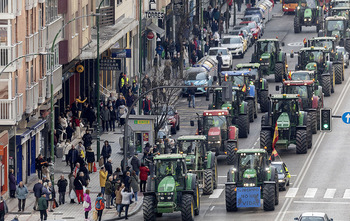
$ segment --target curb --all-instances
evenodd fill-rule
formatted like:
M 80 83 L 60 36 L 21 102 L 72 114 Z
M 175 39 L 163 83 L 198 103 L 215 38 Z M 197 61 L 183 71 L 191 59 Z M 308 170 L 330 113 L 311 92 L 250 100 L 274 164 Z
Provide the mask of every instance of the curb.
M 133 216 L 134 215 L 139 212 L 142 207 L 143 202 L 143 198 L 142 200 L 138 201 L 137 205 L 134 210 L 129 213 L 128 216 L 129 217 Z M 118 220 L 125 219 L 125 217 L 123 216 L 121 217 L 117 217 L 109 219 L 105 219 L 105 221 L 109 221 Z

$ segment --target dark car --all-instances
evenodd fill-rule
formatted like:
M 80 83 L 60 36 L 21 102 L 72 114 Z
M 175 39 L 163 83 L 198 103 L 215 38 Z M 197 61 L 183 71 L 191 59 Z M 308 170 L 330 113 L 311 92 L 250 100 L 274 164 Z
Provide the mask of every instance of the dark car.
M 303 221 L 333 221 L 333 219 L 332 218 L 328 218 L 327 214 L 322 212 L 305 212 L 298 217 L 294 218 L 294 220 Z
M 287 167 L 284 162 L 273 162 L 270 164 L 276 168 L 278 172 L 278 176 L 279 188 L 281 190 L 286 190 L 286 187 L 289 186 L 290 180 L 290 175 L 288 170 Z
M 265 19 L 261 8 L 251 7 L 252 8 L 247 8 L 244 13 L 244 16 L 251 15 L 258 15 L 261 19 Z
M 181 129 L 180 128 L 180 118 L 177 112 L 173 107 L 169 106 L 167 107 L 159 107 L 152 110 L 152 115 L 166 115 L 167 117 L 167 124 L 170 125 L 171 125 L 171 134 L 176 134 L 177 130 Z M 167 110 L 167 115 L 166 113 Z

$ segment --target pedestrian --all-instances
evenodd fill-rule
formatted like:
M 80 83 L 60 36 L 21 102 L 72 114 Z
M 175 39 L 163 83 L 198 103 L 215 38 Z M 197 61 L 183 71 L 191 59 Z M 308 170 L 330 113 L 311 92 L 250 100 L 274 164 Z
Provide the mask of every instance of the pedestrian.
M 64 159 L 66 162 L 66 166 L 70 165 L 69 164 L 69 159 L 68 155 L 72 145 L 71 144 L 69 139 L 66 139 L 65 145 L 64 148 L 64 152 L 65 156 L 63 157 L 66 159 Z
M 119 76 L 118 82 L 118 86 L 119 92 L 121 92 L 122 86 L 122 80 L 124 76 L 124 74 L 122 71 Z
M 38 183 L 35 184 L 33 188 L 33 192 L 36 199 L 35 202 L 33 209 L 34 210 L 36 210 L 37 209 L 38 201 L 42 194 L 43 183 L 42 180 L 39 180 Z
M 68 127 L 66 129 L 67 138 L 68 140 L 72 140 L 72 137 L 75 130 L 74 131 L 73 124 L 71 122 L 68 124 Z
M 149 96 L 145 96 L 147 97 L 143 100 L 143 105 L 142 107 L 144 115 L 149 115 L 152 108 L 151 101 L 149 98 Z
M 113 159 L 109 158 L 106 163 L 105 166 L 106 171 L 108 172 L 108 176 L 109 176 L 113 174 L 112 164 L 112 160 Z
M 43 183 L 47 183 L 51 180 L 47 179 L 47 176 L 45 175 L 43 175 L 42 183 L 45 184 Z
M 112 149 L 107 140 L 106 139 L 102 148 L 101 155 L 102 156 L 104 161 L 103 160 L 104 165 L 107 161 L 109 157 L 110 158 L 112 151 Z
M 84 175 L 83 177 L 86 183 L 85 187 L 86 185 L 87 187 L 90 181 L 89 170 L 88 172 L 87 164 L 85 163 L 80 167 L 79 172 L 80 173 L 81 171 Z
M 121 192 L 124 187 L 124 184 L 121 184 L 121 186 L 117 186 L 115 191 L 116 199 L 115 197 L 116 209 L 118 213 L 118 217 L 121 212 L 122 197 Z
M 42 194 L 38 201 L 38 209 L 40 212 L 40 219 L 41 221 L 46 220 L 47 220 L 47 212 L 48 206 L 46 198 L 46 194 L 44 193 L 42 193 Z
M 137 192 L 138 193 L 140 189 L 139 188 L 139 180 L 138 176 L 135 171 L 132 171 L 131 173 L 130 182 L 130 186 L 133 192 L 135 200 L 136 201 L 138 200 L 137 196 Z
M 119 126 L 123 126 L 125 124 L 125 120 L 128 110 L 126 106 L 125 105 L 121 105 L 120 107 L 119 105 L 119 111 L 118 109 L 119 115 Z
M 173 79 L 177 79 L 177 75 L 179 66 L 179 59 L 176 53 L 175 53 L 173 57 L 172 58 L 172 73 L 173 73 L 172 75 Z
M 129 109 L 130 108 L 135 100 L 135 97 L 132 91 L 130 90 L 127 95 L 126 98 L 126 105 Z
M 148 175 L 150 171 L 148 167 L 143 163 L 141 163 L 140 170 L 140 176 L 139 174 L 140 180 L 140 190 L 141 192 L 145 192 L 146 190 L 146 186 Z
M 133 194 L 133 192 L 129 190 L 131 189 L 127 187 L 124 187 L 121 192 L 122 198 L 121 212 L 125 207 L 125 219 L 128 219 L 128 213 L 129 205 L 131 204 L 131 200 L 130 200 Z M 121 213 L 119 213 L 118 217 L 121 217 Z
M 188 106 L 190 109 L 191 105 L 191 100 L 192 102 L 192 107 L 195 108 L 195 90 L 197 89 L 193 88 L 188 88 L 188 95 L 189 93 L 188 102 Z M 194 86 L 193 82 L 191 82 L 191 86 Z
M 114 132 L 115 130 L 115 122 L 117 119 L 117 113 L 113 107 L 112 105 L 111 107 L 109 107 L 110 114 L 110 118 L 109 125 L 111 132 L 112 130 L 112 128 Z
M 196 52 L 198 59 L 199 60 L 203 58 L 203 52 L 201 47 L 199 44 L 197 51 Z
M 103 194 L 101 193 L 99 193 L 95 202 L 95 209 L 98 213 L 98 215 L 97 213 L 98 221 L 101 221 L 102 217 L 103 209 L 104 211 L 104 205 L 105 207 L 103 196 L 102 198 Z
M 16 186 L 16 179 L 14 174 L 14 170 L 12 169 L 10 169 L 9 172 L 9 182 L 10 196 L 11 198 L 15 198 Z
M 86 153 L 86 160 L 88 164 L 88 169 L 91 174 L 93 171 L 93 167 L 95 160 L 95 156 L 94 152 L 91 147 L 90 145 L 88 148 L 87 146 Z
M 45 194 L 47 203 L 47 206 L 51 197 L 51 193 L 48 188 L 48 182 L 44 182 L 46 183 L 43 183 L 42 193 Z
M 132 93 L 135 95 L 139 94 L 138 93 L 139 86 L 138 85 L 136 81 L 137 80 L 133 80 L 132 85 Z
M 85 220 L 88 220 L 89 213 L 91 210 L 91 199 L 89 195 L 90 194 L 90 190 L 87 189 L 84 194 L 84 202 L 83 206 L 84 208 Z M 85 207 L 84 204 L 87 204 L 88 207 Z
M 17 187 L 15 194 L 15 195 L 18 200 L 18 212 L 24 211 L 25 207 L 26 199 L 28 194 L 28 190 L 26 186 L 22 183 L 24 182 L 22 180 Z
M 52 182 L 50 182 L 49 181 L 48 186 L 47 188 L 49 192 L 51 192 L 48 202 L 48 204 L 49 212 L 53 212 L 53 205 L 55 201 L 55 197 L 56 195 L 54 187 L 52 184 Z
M 44 160 L 42 155 L 40 153 L 37 158 L 35 160 L 35 168 L 38 174 L 38 178 L 41 179 L 42 179 L 42 163 L 46 160 Z
M 5 216 L 8 212 L 8 207 L 5 201 L 1 195 L 0 200 L 0 221 L 4 221 L 5 220 Z
M 92 142 L 92 137 L 88 129 L 86 129 L 85 134 L 84 134 L 82 139 L 84 143 L 83 144 L 85 148 L 86 146 L 86 148 L 91 146 Z
M 74 181 L 74 185 L 76 193 L 77 198 L 78 200 L 78 204 L 82 203 L 83 201 L 83 194 L 84 186 L 86 186 L 86 183 L 84 177 L 84 173 L 82 172 L 81 171 L 77 177 L 76 177 Z
M 107 106 L 105 105 L 101 112 L 102 126 L 103 132 L 106 131 L 108 132 L 108 124 L 110 120 L 110 111 L 109 111 Z
M 244 0 L 236 0 L 236 1 L 238 12 L 241 12 L 241 8 L 243 1 Z
M 142 81 L 142 93 L 144 93 L 149 90 L 151 89 L 151 81 L 148 75 L 149 74 L 146 74 Z
M 222 53 L 221 51 L 220 54 L 219 52 L 217 56 L 216 57 L 217 62 L 218 60 L 218 73 L 221 73 L 221 69 L 223 64 Z
M 115 191 L 114 189 L 114 185 L 112 183 L 113 180 L 113 176 L 109 176 L 108 180 L 106 182 L 105 188 L 106 204 L 106 209 L 111 209 L 111 198 L 112 200 L 111 196 L 114 191 Z
M 72 173 L 74 168 L 76 164 L 76 163 L 78 160 L 79 153 L 77 149 L 73 146 L 75 145 L 71 145 L 71 148 L 68 153 L 68 160 L 70 164 L 71 170 Z
M 80 156 L 82 156 L 83 160 L 85 157 L 85 147 L 84 147 L 82 142 L 80 141 L 77 146 L 76 149 L 77 149 Z
M 113 174 L 113 176 L 116 175 L 118 179 L 122 179 L 123 175 L 123 171 L 122 173 L 120 166 L 119 168 L 118 166 Z
M 131 174 L 130 171 L 127 170 L 125 173 L 124 181 L 125 187 L 130 188 L 130 178 Z
M 138 157 L 138 153 L 136 152 L 132 158 L 131 161 L 131 163 L 130 163 L 132 167 L 133 171 L 135 171 L 138 176 L 139 174 L 139 170 L 140 172 L 139 167 L 141 166 L 141 162 L 139 158 Z
M 75 190 L 74 183 L 75 177 L 72 172 L 68 175 L 69 181 L 69 193 L 71 199 L 70 203 L 73 204 L 75 203 L 74 199 L 76 198 L 71 198 L 72 197 L 72 193 L 73 195 L 75 194 Z M 73 193 L 72 192 L 73 190 Z
M 73 174 L 75 178 L 76 178 L 80 169 L 80 163 L 77 162 L 75 168 L 74 166 Z
M 93 127 L 93 123 L 96 119 L 96 115 L 94 110 L 92 106 L 90 105 L 88 105 L 88 107 L 86 111 L 86 116 L 89 123 L 89 127 L 91 128 Z
M 68 181 L 65 179 L 63 173 L 57 183 L 59 195 L 59 205 L 64 204 L 65 204 L 65 199 L 66 189 L 68 185 Z

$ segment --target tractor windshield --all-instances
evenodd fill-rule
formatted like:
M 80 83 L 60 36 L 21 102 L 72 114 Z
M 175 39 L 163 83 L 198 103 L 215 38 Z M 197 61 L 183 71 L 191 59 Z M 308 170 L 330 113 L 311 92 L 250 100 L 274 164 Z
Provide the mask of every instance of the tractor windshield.
M 291 85 L 286 87 L 286 93 L 289 94 L 299 94 L 302 98 L 306 98 L 308 97 L 307 94 L 307 86 L 305 85 Z
M 327 30 L 330 31 L 342 31 L 344 28 L 344 21 L 342 20 L 337 20 L 339 21 L 333 20 L 329 20 L 327 23 Z
M 254 68 L 243 68 L 238 70 L 248 72 L 249 70 L 250 74 L 248 75 L 252 75 L 250 77 L 250 79 L 255 80 L 258 78 L 258 69 Z
M 243 86 L 245 82 L 244 81 L 244 76 L 229 76 L 229 81 L 233 82 L 233 86 L 239 86 L 237 85 L 242 86 Z
M 276 51 L 275 42 L 271 41 L 261 41 L 263 42 L 259 42 L 258 46 L 259 54 L 268 53 L 275 53 Z
M 317 5 L 316 1 L 312 0 L 306 0 L 307 7 L 312 8 L 316 8 L 317 6 Z
M 261 168 L 263 165 L 263 155 L 260 153 L 253 153 L 249 154 L 245 153 L 241 153 L 240 158 L 240 163 L 239 161 L 240 167 L 244 170 L 250 169 L 254 169 Z
M 226 130 L 227 128 L 226 120 L 226 116 L 204 116 L 203 124 L 205 133 L 206 135 L 210 128 L 215 127 L 220 127 L 222 129 Z
M 182 174 L 182 167 L 180 159 L 176 160 L 172 159 L 173 160 L 157 160 L 155 161 L 156 165 L 156 176 L 161 178 L 167 176 L 175 176 L 180 177 Z
M 315 43 L 315 47 L 325 47 L 326 45 L 326 49 L 332 49 L 333 47 L 333 43 L 332 41 L 328 41 L 324 40 L 325 41 L 316 41 Z
M 179 141 L 178 144 L 179 151 L 180 151 L 188 155 L 194 155 L 195 153 L 195 146 L 199 144 L 198 143 L 197 141 L 191 141 L 181 140 L 183 141 Z
M 292 80 L 312 80 L 308 72 L 295 72 L 297 73 L 293 73 L 292 76 Z
M 291 113 L 295 113 L 296 109 L 296 105 L 294 100 L 288 99 L 275 99 L 277 100 L 273 100 L 273 112 L 276 113 L 284 113 L 282 112 Z
M 302 53 L 302 61 L 306 62 L 306 64 L 308 63 L 315 62 L 319 64 L 321 64 L 323 61 L 323 52 L 321 51 L 304 51 L 306 52 Z

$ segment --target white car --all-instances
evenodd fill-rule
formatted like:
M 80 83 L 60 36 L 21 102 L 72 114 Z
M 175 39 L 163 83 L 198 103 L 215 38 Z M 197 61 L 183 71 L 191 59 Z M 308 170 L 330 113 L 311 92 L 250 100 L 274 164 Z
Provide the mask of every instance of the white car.
M 346 48 L 337 46 L 336 49 L 336 53 L 337 51 L 338 55 L 341 54 L 343 55 L 343 59 L 346 69 L 349 65 L 349 53 L 344 49 Z
M 221 68 L 224 69 L 230 70 L 232 67 L 232 57 L 228 49 L 224 47 L 212 47 L 211 49 L 210 47 L 208 54 L 212 59 L 216 59 L 217 55 L 220 53 L 222 53 L 222 57 L 223 63 Z
M 298 217 L 294 218 L 294 220 L 301 221 L 333 221 L 333 219 L 328 217 L 326 213 L 320 212 L 305 212 Z
M 226 47 L 232 55 L 233 56 L 239 56 L 242 58 L 244 57 L 244 53 L 246 49 L 246 45 L 244 44 L 244 40 L 242 36 L 226 36 L 222 38 L 221 43 L 221 47 Z

